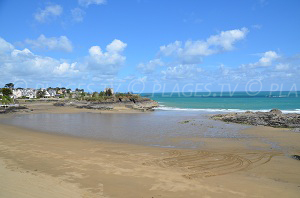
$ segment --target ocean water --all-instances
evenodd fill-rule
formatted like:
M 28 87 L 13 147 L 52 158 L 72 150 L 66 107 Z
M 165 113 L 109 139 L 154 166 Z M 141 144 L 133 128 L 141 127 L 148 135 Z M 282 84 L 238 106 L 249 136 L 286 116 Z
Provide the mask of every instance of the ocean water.
M 272 92 L 262 91 L 258 93 L 236 92 L 195 92 L 173 93 L 146 93 L 140 95 L 148 97 L 159 102 L 160 106 L 156 109 L 164 110 L 187 111 L 219 112 L 243 112 L 248 110 L 257 111 L 268 111 L 274 108 L 282 110 L 285 113 L 300 113 L 300 91 L 296 92 L 297 91 L 287 92 L 289 91 L 276 92 Z

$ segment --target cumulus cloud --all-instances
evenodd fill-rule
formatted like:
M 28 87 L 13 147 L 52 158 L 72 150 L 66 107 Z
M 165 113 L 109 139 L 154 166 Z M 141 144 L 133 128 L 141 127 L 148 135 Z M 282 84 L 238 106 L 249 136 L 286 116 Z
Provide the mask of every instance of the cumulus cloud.
M 60 60 L 46 56 L 40 56 L 35 54 L 26 48 L 22 50 L 17 49 L 11 44 L 0 37 L 0 68 L 2 72 L 0 76 L 6 75 L 4 76 L 24 77 L 34 79 L 42 78 L 45 79 L 50 79 L 54 77 L 79 77 L 100 75 L 105 76 L 115 76 L 126 59 L 122 54 L 127 45 L 126 43 L 116 39 L 106 46 L 106 51 L 103 51 L 100 46 L 94 46 L 90 47 L 88 56 L 84 57 L 78 62 L 71 62 L 64 60 Z
M 101 5 L 106 3 L 106 0 L 78 0 L 79 5 L 87 7 L 90 5 L 94 4 L 97 5 Z
M 177 65 L 179 66 L 169 67 L 165 70 L 161 71 L 162 76 L 163 74 L 163 79 L 178 79 L 176 80 L 183 79 L 191 79 L 198 78 L 200 73 L 204 70 L 200 68 L 195 65 Z
M 71 64 L 64 62 L 62 63 L 54 69 L 54 73 L 60 75 L 67 73 L 71 73 L 72 74 L 77 73 L 80 71 L 76 69 L 76 66 L 77 62 L 71 63 Z
M 146 63 L 142 63 L 138 64 L 137 68 L 140 72 L 144 74 L 148 74 L 153 73 L 156 69 L 157 67 L 162 66 L 163 66 L 163 62 L 159 59 L 153 59 L 155 60 L 150 60 L 150 61 Z
M 55 50 L 71 52 L 73 49 L 72 43 L 66 36 L 54 37 L 50 37 L 48 38 L 42 34 L 35 40 L 26 39 L 25 42 L 27 44 L 32 45 L 30 46 L 34 49 L 36 49 Z
M 117 39 L 114 39 L 110 44 L 106 46 L 106 50 L 109 52 L 116 53 L 121 52 L 126 48 L 127 44 Z
M 82 22 L 85 14 L 85 11 L 79 8 L 75 8 L 71 10 L 71 13 L 73 21 L 78 22 Z
M 273 62 L 279 58 L 280 56 L 274 51 L 266 51 L 268 52 L 264 52 L 261 56 L 262 56 L 258 61 L 258 62 L 248 64 L 244 65 L 242 65 L 242 67 L 249 68 L 266 67 L 271 66 Z
M 126 59 L 126 57 L 122 55 L 122 51 L 126 48 L 127 44 L 119 40 L 116 39 L 106 46 L 106 52 L 103 52 L 100 46 L 92 46 L 89 50 L 89 56 L 86 57 L 87 65 L 90 68 L 96 70 L 102 70 L 102 73 L 109 74 L 113 74 L 117 73 L 117 72 Z
M 53 5 L 49 5 L 44 8 L 46 9 L 41 9 L 37 11 L 34 15 L 34 18 L 39 22 L 46 22 L 46 21 L 59 16 L 62 14 L 63 10 L 62 6 L 55 4 Z
M 70 64 L 65 61 L 61 61 L 50 57 L 44 56 L 40 56 L 33 53 L 28 49 L 26 48 L 22 50 L 15 49 L 13 45 L 5 41 L 4 39 L 0 38 L 0 67 L 1 71 L 2 71 L 8 75 L 16 77 L 16 76 L 25 77 L 32 76 L 37 78 L 42 77 L 48 77 L 60 75 L 64 76 L 67 75 L 76 73 L 77 71 L 74 63 Z M 4 47 L 5 46 L 10 46 L 9 48 L 3 47 L 3 43 L 5 43 Z
M 203 56 L 206 56 L 232 50 L 234 49 L 234 44 L 239 41 L 245 38 L 248 32 L 249 32 L 247 28 L 240 28 L 242 29 L 237 29 L 225 31 L 222 31 L 220 34 L 211 36 L 207 40 L 187 41 L 184 43 L 180 41 L 176 41 L 173 43 L 160 47 L 160 54 L 164 56 L 173 56 L 177 58 L 181 63 L 186 64 L 197 64 L 201 62 Z
M 14 46 L 6 41 L 4 39 L 0 37 L 0 53 L 6 53 L 4 52 L 12 51 L 14 48 Z

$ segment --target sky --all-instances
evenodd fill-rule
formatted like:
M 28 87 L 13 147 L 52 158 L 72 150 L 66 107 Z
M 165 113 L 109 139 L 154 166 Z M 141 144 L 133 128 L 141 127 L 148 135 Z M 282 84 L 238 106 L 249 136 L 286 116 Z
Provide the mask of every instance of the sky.
M 88 92 L 101 91 L 106 87 L 112 87 L 117 91 L 125 92 L 130 91 L 137 93 L 147 92 L 184 91 L 257 91 L 261 90 L 282 91 L 300 90 L 300 0 L 212 0 L 208 1 L 196 0 L 78 0 L 0 0 L 0 87 L 11 82 L 17 87 L 24 87 L 41 88 L 52 87 L 83 88 Z

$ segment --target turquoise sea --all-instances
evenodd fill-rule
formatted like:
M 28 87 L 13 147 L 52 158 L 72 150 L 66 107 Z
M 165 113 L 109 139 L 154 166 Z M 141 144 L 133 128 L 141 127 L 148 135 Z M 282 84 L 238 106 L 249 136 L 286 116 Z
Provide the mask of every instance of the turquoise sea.
M 190 111 L 222 112 L 243 112 L 248 110 L 263 111 L 268 111 L 274 108 L 280 109 L 285 113 L 300 113 L 300 91 L 296 92 L 296 91 L 289 92 L 289 91 L 276 92 L 262 91 L 257 93 L 251 92 L 252 93 L 242 92 L 190 92 L 178 93 L 180 92 L 172 93 L 145 93 L 140 95 L 148 97 L 159 102 L 160 106 L 158 109 L 163 110 Z

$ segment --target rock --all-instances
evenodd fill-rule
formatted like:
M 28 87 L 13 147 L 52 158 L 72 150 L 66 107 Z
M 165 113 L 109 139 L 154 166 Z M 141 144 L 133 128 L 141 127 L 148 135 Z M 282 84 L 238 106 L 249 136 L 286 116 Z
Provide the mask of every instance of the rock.
M 275 114 L 279 115 L 283 114 L 281 113 L 283 112 L 278 109 L 273 109 L 269 112 Z
M 65 103 L 59 102 L 52 104 L 55 106 L 65 106 Z
M 52 104 L 55 106 L 72 106 L 78 108 L 94 109 L 105 110 L 110 110 L 115 108 L 116 107 L 124 107 L 137 110 L 146 111 L 153 111 L 155 107 L 158 107 L 158 103 L 148 98 L 142 98 L 134 99 L 122 98 L 121 101 L 118 99 L 114 100 L 116 101 L 111 100 L 103 102 L 95 101 L 91 102 L 85 101 L 77 101 L 75 100 L 67 102 L 59 102 Z
M 17 112 L 21 110 L 24 110 L 29 109 L 27 107 L 23 106 L 10 106 L 12 107 L 5 108 L 1 108 L 0 110 L 0 114 L 4 114 L 8 113 Z
M 243 124 L 256 125 L 269 126 L 281 128 L 300 128 L 300 114 L 283 114 L 280 110 L 276 109 L 274 109 L 269 112 L 248 112 L 236 114 L 220 114 L 212 116 L 213 119 L 221 120 L 227 122 L 239 123 Z
M 300 156 L 298 155 L 291 155 L 292 158 L 298 160 L 300 160 Z

